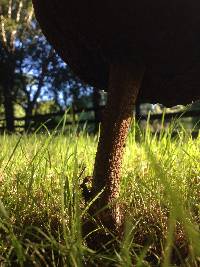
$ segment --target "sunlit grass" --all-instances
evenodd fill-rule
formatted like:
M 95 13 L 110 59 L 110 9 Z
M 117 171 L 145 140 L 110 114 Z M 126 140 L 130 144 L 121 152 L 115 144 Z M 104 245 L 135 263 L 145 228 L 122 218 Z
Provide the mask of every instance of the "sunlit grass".
M 191 135 L 182 129 L 178 132 L 177 136 L 172 138 L 173 124 L 169 129 L 158 134 L 152 134 L 148 128 L 143 134 L 134 124 L 128 136 L 123 165 L 120 200 L 124 207 L 126 220 L 124 238 L 120 243 L 121 250 L 112 252 L 106 251 L 97 252 L 87 247 L 82 229 L 82 224 L 87 218 L 87 208 L 82 198 L 80 185 L 84 177 L 92 174 L 94 160 L 97 143 L 97 136 L 90 136 L 84 131 L 79 132 L 75 129 L 65 134 L 56 132 L 50 133 L 46 130 L 44 134 L 0 136 L 0 265 L 5 266 L 82 266 L 93 263 L 93 266 L 192 266 L 200 266 L 200 236 L 199 232 L 200 214 L 200 136 L 196 139 L 192 139 Z

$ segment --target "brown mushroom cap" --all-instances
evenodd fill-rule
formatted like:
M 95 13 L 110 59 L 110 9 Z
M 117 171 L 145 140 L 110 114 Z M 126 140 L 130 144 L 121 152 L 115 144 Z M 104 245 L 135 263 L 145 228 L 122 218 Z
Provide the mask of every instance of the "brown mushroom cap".
M 77 75 L 84 81 L 101 89 L 107 89 L 108 85 L 108 71 L 110 63 L 119 62 L 134 62 L 146 65 L 146 71 L 139 97 L 140 101 L 149 102 L 160 102 L 164 104 L 171 105 L 182 103 L 187 103 L 200 98 L 200 0 L 137 0 L 103 0 L 99 1 L 89 0 L 33 0 L 37 18 L 47 38 L 61 56 L 72 68 Z

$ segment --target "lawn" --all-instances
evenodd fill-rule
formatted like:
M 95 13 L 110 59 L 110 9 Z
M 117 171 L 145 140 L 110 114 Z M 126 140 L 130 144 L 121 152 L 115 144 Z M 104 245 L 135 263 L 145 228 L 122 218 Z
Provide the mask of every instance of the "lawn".
M 196 139 L 192 139 L 190 133 L 179 127 L 178 133 L 172 137 L 173 124 L 169 129 L 158 134 L 152 134 L 149 127 L 145 132 L 140 131 L 134 124 L 129 132 L 123 164 L 120 201 L 124 207 L 125 223 L 125 232 L 122 240 L 117 240 L 113 235 L 113 242 L 118 243 L 120 249 L 108 249 L 95 251 L 92 247 L 88 247 L 86 240 L 91 233 L 85 234 L 83 230 L 88 221 L 93 219 L 88 215 L 88 210 L 91 203 L 85 203 L 82 196 L 80 185 L 85 177 L 92 174 L 94 160 L 98 137 L 89 135 L 83 130 L 72 129 L 66 133 L 56 131 L 51 133 L 44 129 L 44 134 L 38 133 L 27 135 L 0 135 L 0 266 L 122 266 L 126 267 L 133 266 L 141 267 L 150 266 L 181 266 L 196 267 L 200 266 L 200 136 Z M 96 234 L 101 226 L 97 225 Z

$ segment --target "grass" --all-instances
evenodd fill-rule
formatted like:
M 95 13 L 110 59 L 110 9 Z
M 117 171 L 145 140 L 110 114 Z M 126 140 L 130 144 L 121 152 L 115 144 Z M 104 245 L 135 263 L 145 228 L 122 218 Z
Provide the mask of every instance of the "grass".
M 88 205 L 82 198 L 80 185 L 84 177 L 92 173 L 98 136 L 90 136 L 84 131 L 79 132 L 75 129 L 66 134 L 47 131 L 43 134 L 36 133 L 31 135 L 0 135 L 0 266 L 122 266 L 127 267 L 160 266 L 164 267 L 179 266 L 196 267 L 200 266 L 200 233 L 199 229 L 200 217 L 200 136 L 193 140 L 190 134 L 183 129 L 179 130 L 176 137 L 172 137 L 173 123 L 168 130 L 157 134 L 152 134 L 149 127 L 143 132 L 139 131 L 137 126 L 133 125 L 128 137 L 123 164 L 120 201 L 124 207 L 126 217 L 124 238 L 120 242 L 118 239 L 120 249 L 116 251 L 109 250 L 97 251 L 87 247 L 86 237 L 82 231 L 84 222 L 91 219 L 87 213 Z

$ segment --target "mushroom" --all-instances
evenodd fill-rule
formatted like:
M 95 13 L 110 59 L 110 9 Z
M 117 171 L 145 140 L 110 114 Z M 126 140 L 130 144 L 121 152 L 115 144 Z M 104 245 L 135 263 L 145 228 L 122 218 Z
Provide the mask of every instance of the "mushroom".
M 83 81 L 98 88 L 108 91 L 108 97 L 96 156 L 93 176 L 92 195 L 94 196 L 103 190 L 96 202 L 96 208 L 100 209 L 105 206 L 109 206 L 101 216 L 102 222 L 111 230 L 120 229 L 123 219 L 121 208 L 116 200 L 119 196 L 120 175 L 124 146 L 132 118 L 133 107 L 136 101 L 155 103 L 159 102 L 166 105 L 185 104 L 200 98 L 200 0 L 170 0 L 166 1 L 132 0 L 103 0 L 99 1 L 87 0 L 82 1 L 74 0 L 33 0 L 36 16 L 46 37 L 60 55 Z

